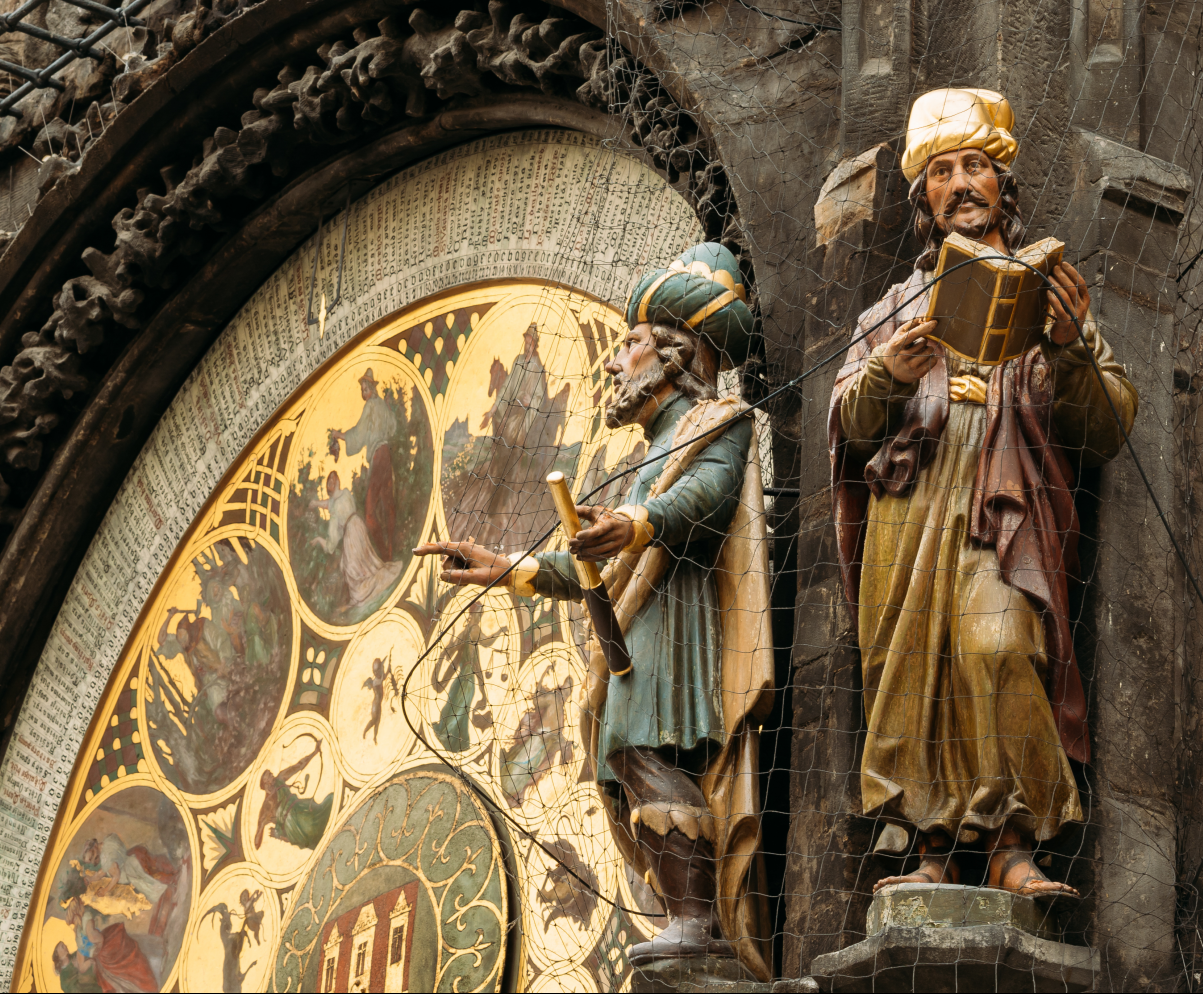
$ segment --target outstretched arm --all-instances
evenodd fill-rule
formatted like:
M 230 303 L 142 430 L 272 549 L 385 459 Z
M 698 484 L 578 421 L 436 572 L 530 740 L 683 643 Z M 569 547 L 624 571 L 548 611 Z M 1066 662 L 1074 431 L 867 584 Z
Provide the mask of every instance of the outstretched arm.
M 423 543 L 412 550 L 415 556 L 444 555 L 440 577 L 444 582 L 460 585 L 476 585 L 485 586 L 499 578 L 511 564 L 506 556 L 493 552 L 469 540 L 461 542 L 445 541 Z
M 318 740 L 316 745 L 312 752 L 302 758 L 290 766 L 282 770 L 278 775 L 278 779 L 284 781 L 288 781 L 307 766 L 310 761 L 320 753 L 322 745 L 322 741 Z

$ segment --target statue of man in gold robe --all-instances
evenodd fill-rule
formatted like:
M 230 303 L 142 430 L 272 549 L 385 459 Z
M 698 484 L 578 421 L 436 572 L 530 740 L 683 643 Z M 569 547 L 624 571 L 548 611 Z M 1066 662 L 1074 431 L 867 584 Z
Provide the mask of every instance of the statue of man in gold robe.
M 877 849 L 920 853 L 917 871 L 878 882 L 962 882 L 957 849 L 989 853 L 987 885 L 1022 894 L 1077 891 L 1047 878 L 1034 861 L 1033 849 L 1083 817 L 1071 758 L 1084 763 L 1090 754 L 1084 694 L 1072 646 L 1066 581 L 1077 565 L 1078 520 L 1072 498 L 1074 468 L 1099 465 L 1116 456 L 1124 441 L 1111 404 L 1128 430 L 1137 412 L 1137 395 L 1091 317 L 1086 282 L 1068 262 L 1053 268 L 1044 341 L 1028 353 L 995 367 L 966 362 L 924 337 L 935 327 L 923 317 L 941 244 L 954 230 L 1008 256 L 1021 246 L 1024 232 L 1011 165 L 1018 151 L 1010 106 L 999 93 L 945 88 L 920 96 L 912 107 L 902 165 L 916 212 L 916 232 L 927 243 L 911 276 L 860 317 L 858 335 L 882 323 L 866 340 L 853 346 L 835 383 L 829 417 L 834 509 L 842 573 L 857 622 L 868 729 L 860 775 L 864 814 L 887 822 Z

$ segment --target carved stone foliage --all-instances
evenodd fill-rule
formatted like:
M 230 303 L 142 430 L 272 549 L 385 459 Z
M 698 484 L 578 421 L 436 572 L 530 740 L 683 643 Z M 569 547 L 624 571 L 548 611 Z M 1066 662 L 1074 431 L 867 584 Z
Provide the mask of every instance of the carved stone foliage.
M 709 237 L 732 241 L 734 206 L 722 168 L 711 160 L 708 141 L 691 114 L 676 104 L 651 73 L 587 23 L 571 16 L 545 16 L 547 5 L 490 0 L 487 8 L 451 12 L 437 5 L 411 7 L 321 47 L 312 57 L 282 67 L 274 87 L 255 90 L 238 129 L 218 127 L 189 165 L 171 164 L 161 170 L 161 188 L 139 190 L 136 205 L 121 210 L 111 223 L 116 237 L 110 248 L 90 247 L 82 254 L 83 271 L 65 283 L 44 326 L 23 336 L 21 353 L 0 371 L 0 469 L 32 471 L 41 468 L 52 433 L 66 417 L 69 398 L 91 387 L 100 373 L 83 367 L 80 356 L 103 345 L 119 346 L 130 330 L 138 329 L 195 257 L 238 226 L 251 205 L 274 192 L 294 170 L 311 166 L 320 146 L 337 146 L 390 123 L 430 115 L 447 102 L 515 88 L 533 88 L 622 116 L 631 125 L 632 138 L 694 203 Z M 48 188 L 76 165 L 103 118 L 121 111 L 121 102 L 91 105 L 75 124 L 53 119 L 36 137 Z M 170 26 L 173 58 L 245 8 L 241 0 L 203 0 Z M 0 505 L 15 496 L 0 477 Z

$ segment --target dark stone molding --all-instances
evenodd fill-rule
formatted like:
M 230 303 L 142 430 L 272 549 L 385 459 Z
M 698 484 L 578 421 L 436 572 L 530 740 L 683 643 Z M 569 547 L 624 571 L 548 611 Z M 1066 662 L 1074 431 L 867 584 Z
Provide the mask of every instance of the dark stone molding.
M 568 60 L 551 55 L 534 67 L 553 66 L 550 83 L 530 69 L 531 57 L 475 15 L 477 48 L 489 49 L 498 67 L 479 69 L 477 52 L 449 65 L 449 87 L 478 92 L 436 100 L 437 86 L 421 87 L 426 113 L 415 118 L 398 109 L 337 131 L 339 120 L 322 102 L 331 90 L 356 113 L 369 103 L 328 68 L 333 60 L 352 67 L 366 46 L 388 47 L 379 25 L 390 8 L 379 0 L 345 4 L 267 0 L 229 21 L 180 60 L 119 114 L 73 168 L 64 170 L 0 260 L 0 361 L 0 439 L 0 488 L 0 621 L 0 672 L 8 685 L 2 710 L 12 714 L 76 567 L 118 486 L 171 397 L 238 307 L 315 228 L 323 208 L 349 186 L 361 193 L 394 171 L 455 144 L 514 127 L 569 127 L 611 140 L 659 170 L 694 203 L 711 237 L 738 237 L 728 185 L 695 118 L 672 101 L 653 76 L 589 25 L 571 19 Z M 255 162 L 232 154 L 255 127 L 267 133 Z M 446 50 L 474 36 L 444 23 L 437 38 Z M 437 46 L 419 52 L 439 85 Z M 282 95 L 285 113 L 269 113 L 272 99 Z M 194 149 L 201 150 L 189 168 L 177 164 Z M 294 105 L 312 97 L 306 121 Z M 315 163 L 294 177 L 298 158 Z M 165 287 L 172 264 L 184 273 Z M 282 135 L 283 151 L 264 147 Z M 173 222 L 175 239 L 159 236 Z

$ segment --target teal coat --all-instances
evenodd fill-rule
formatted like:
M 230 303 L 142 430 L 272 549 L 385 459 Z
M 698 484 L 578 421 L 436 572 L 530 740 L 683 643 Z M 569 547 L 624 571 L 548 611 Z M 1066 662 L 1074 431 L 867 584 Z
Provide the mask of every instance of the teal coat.
M 625 501 L 645 506 L 654 532 L 653 544 L 666 546 L 672 560 L 659 585 L 633 620 L 625 636 L 634 667 L 627 675 L 610 678 L 607 699 L 600 719 L 597 780 L 601 784 L 616 779 L 606 760 L 612 752 L 629 746 L 676 749 L 679 764 L 691 773 L 701 774 L 711 755 L 725 743 L 720 693 L 722 625 L 712 567 L 738 505 L 752 434 L 751 418 L 741 418 L 698 455 L 666 493 L 649 501 L 646 496 L 665 465 L 662 459 L 640 469 Z M 563 599 L 581 599 L 582 593 L 568 552 L 537 555 L 541 567 L 532 582 L 537 593 Z M 664 401 L 645 429 L 651 459 L 671 448 L 677 423 L 692 405 L 681 393 L 675 393 Z

